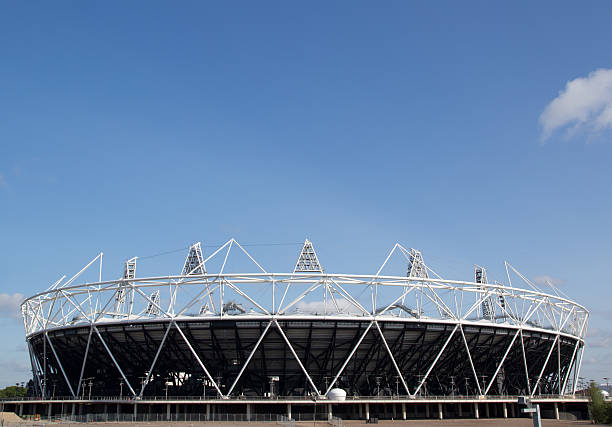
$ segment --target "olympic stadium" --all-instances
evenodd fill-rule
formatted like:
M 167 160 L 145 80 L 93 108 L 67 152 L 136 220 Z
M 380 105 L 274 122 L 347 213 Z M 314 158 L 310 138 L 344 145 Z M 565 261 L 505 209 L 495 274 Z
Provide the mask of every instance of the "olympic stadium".
M 151 401 L 151 411 L 166 411 L 159 405 L 167 402 L 206 403 L 206 411 L 229 412 L 255 412 L 265 404 L 267 411 L 294 412 L 311 412 L 310 403 L 327 402 L 329 411 L 348 417 L 407 417 L 406 405 L 415 404 L 414 416 L 443 416 L 443 405 L 460 403 L 450 414 L 479 416 L 478 406 L 491 401 L 496 414 L 508 416 L 508 407 L 519 395 L 552 402 L 558 418 L 558 403 L 575 401 L 589 312 L 551 284 L 543 290 L 507 262 L 505 282 L 489 281 L 485 267 L 473 266 L 474 275 L 467 281 L 444 279 L 425 263 L 421 252 L 398 244 L 381 256 L 382 266 L 370 275 L 332 273 L 323 268 L 312 243 L 307 240 L 295 254 L 297 261 L 290 273 L 269 272 L 234 238 L 205 255 L 199 242 L 189 247 L 180 274 L 142 278 L 137 273 L 138 257 L 127 260 L 113 280 L 102 280 L 102 253 L 69 280 L 65 276 L 44 291 L 26 299 L 21 306 L 37 400 L 48 401 L 50 414 L 54 400 L 73 402 L 122 402 L 140 406 Z M 231 268 L 233 256 L 240 256 L 252 268 L 238 271 Z M 99 282 L 80 283 L 83 272 L 99 271 Z M 432 414 L 427 402 L 437 402 L 438 415 Z M 390 265 L 399 266 L 393 273 L 388 272 Z M 393 408 L 380 410 L 379 402 Z

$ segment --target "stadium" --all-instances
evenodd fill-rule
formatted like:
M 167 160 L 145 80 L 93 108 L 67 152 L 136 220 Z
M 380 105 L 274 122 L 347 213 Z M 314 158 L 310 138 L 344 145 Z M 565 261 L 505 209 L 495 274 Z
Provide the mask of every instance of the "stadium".
M 478 416 L 479 404 L 491 402 L 497 416 L 508 416 L 507 405 L 521 395 L 556 403 L 575 400 L 589 310 L 570 299 L 550 283 L 545 292 L 506 262 L 507 283 L 489 282 L 485 267 L 475 266 L 472 281 L 445 280 L 426 265 L 421 252 L 396 244 L 373 275 L 329 273 L 321 265 L 312 242 L 305 240 L 291 273 L 270 273 L 234 238 L 204 256 L 200 242 L 190 246 L 180 275 L 141 277 L 136 274 L 138 258 L 127 259 L 118 278 L 102 281 L 102 253 L 70 279 L 64 277 L 43 292 L 26 299 L 21 305 L 37 400 L 58 401 L 73 402 L 122 402 L 132 404 L 134 415 L 144 402 L 152 402 L 149 411 L 165 412 L 164 402 L 206 403 L 206 411 L 234 413 L 277 412 L 292 415 L 312 413 L 311 404 L 326 403 L 329 412 L 350 418 L 390 417 L 407 418 L 406 405 L 415 404 L 414 415 L 442 417 L 448 410 L 438 403 L 437 415 L 424 402 L 460 403 L 450 414 Z M 252 267 L 250 272 L 232 271 L 230 259 L 237 254 Z M 99 282 L 78 283 L 83 271 L 99 271 Z M 394 276 L 386 273 L 392 264 L 402 271 Z M 204 411 L 194 404 L 188 411 Z M 90 411 L 104 411 L 94 405 Z

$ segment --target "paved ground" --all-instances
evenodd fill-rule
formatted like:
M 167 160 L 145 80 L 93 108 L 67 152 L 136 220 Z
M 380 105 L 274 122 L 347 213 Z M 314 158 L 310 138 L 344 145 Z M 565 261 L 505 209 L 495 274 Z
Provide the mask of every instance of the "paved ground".
M 379 421 L 379 426 L 384 427 L 398 427 L 404 425 L 411 427 L 422 426 L 430 427 L 431 426 L 440 426 L 463 427 L 473 426 L 492 427 L 533 427 L 533 420 L 526 418 L 518 419 L 453 419 L 438 421 L 440 420 L 419 420 L 397 421 Z M 560 421 L 544 419 L 542 422 L 543 426 L 557 427 L 584 426 L 592 424 L 588 421 Z M 343 425 L 349 427 L 375 427 L 375 426 L 357 421 L 346 420 Z
M 47 426 L 58 427 L 78 427 L 86 425 L 91 425 L 95 427 L 272 427 L 281 424 L 271 423 L 221 423 L 217 422 L 203 423 L 176 422 L 172 423 L 163 422 L 155 423 L 92 423 L 88 424 L 78 423 L 62 423 L 34 422 L 24 423 L 4 422 L 3 427 Z M 403 426 L 410 427 L 423 426 L 427 427 L 436 426 L 467 427 L 475 426 L 490 427 L 530 427 L 533 425 L 531 419 L 483 419 L 477 420 L 473 419 L 447 420 L 440 421 L 436 420 L 383 421 L 379 422 L 378 426 L 383 427 L 398 427 Z M 573 427 L 590 425 L 590 421 L 566 421 L 542 420 L 545 427 Z M 358 421 L 347 420 L 342 424 L 346 427 L 373 427 L 375 426 Z M 312 422 L 298 422 L 295 427 L 315 427 Z M 330 425 L 324 422 L 317 422 L 316 427 L 330 427 Z

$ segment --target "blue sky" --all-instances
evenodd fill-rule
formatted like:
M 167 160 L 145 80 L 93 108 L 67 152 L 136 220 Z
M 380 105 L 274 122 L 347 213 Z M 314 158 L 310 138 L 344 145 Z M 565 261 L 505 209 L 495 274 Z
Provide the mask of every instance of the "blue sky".
M 182 248 L 195 241 L 216 245 L 234 236 L 243 243 L 294 243 L 310 237 L 328 271 L 374 273 L 395 241 L 422 250 L 426 262 L 445 277 L 470 280 L 474 262 L 489 267 L 491 279 L 504 280 L 503 263 L 506 259 L 530 278 L 551 276 L 565 292 L 592 310 L 589 344 L 583 372 L 586 378 L 612 377 L 611 286 L 609 267 L 612 256 L 612 159 L 611 3 L 596 1 L 578 6 L 575 2 L 304 2 L 132 2 L 128 3 L 62 2 L 3 3 L 0 20 L 0 322 L 5 350 L 0 356 L 0 385 L 28 378 L 22 326 L 15 319 L 15 300 L 43 289 L 62 274 L 74 273 L 100 250 L 105 252 L 105 275 L 119 274 L 122 260 Z M 271 270 L 290 271 L 300 247 L 261 247 L 252 250 Z M 158 274 L 180 269 L 183 253 L 162 257 L 148 268 Z

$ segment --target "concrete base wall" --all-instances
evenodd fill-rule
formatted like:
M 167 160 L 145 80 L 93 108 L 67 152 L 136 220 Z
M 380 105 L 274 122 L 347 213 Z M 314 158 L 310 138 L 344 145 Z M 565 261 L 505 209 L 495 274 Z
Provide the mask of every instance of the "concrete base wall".
M 200 414 L 211 419 L 218 419 L 222 416 L 229 416 L 238 419 L 243 415 L 250 418 L 262 417 L 266 415 L 275 415 L 290 416 L 297 421 L 302 420 L 312 420 L 316 413 L 316 419 L 325 420 L 331 415 L 348 420 L 364 420 L 368 418 L 377 418 L 383 420 L 422 419 L 491 418 L 506 418 L 523 417 L 516 402 L 483 401 L 464 401 L 426 402 L 410 400 L 389 402 L 371 401 L 346 401 L 341 403 L 322 400 L 315 403 L 311 401 L 252 401 L 248 402 L 234 401 L 147 401 L 127 402 L 63 401 L 48 402 L 40 401 L 4 402 L 4 410 L 26 416 L 38 414 L 43 418 L 64 418 L 72 416 L 101 415 L 107 414 L 111 417 L 136 415 L 153 421 L 158 418 L 169 419 L 185 418 L 185 414 Z M 560 419 L 586 419 L 588 415 L 586 402 L 572 400 L 558 403 Z M 543 418 L 555 418 L 555 402 L 540 403 Z

